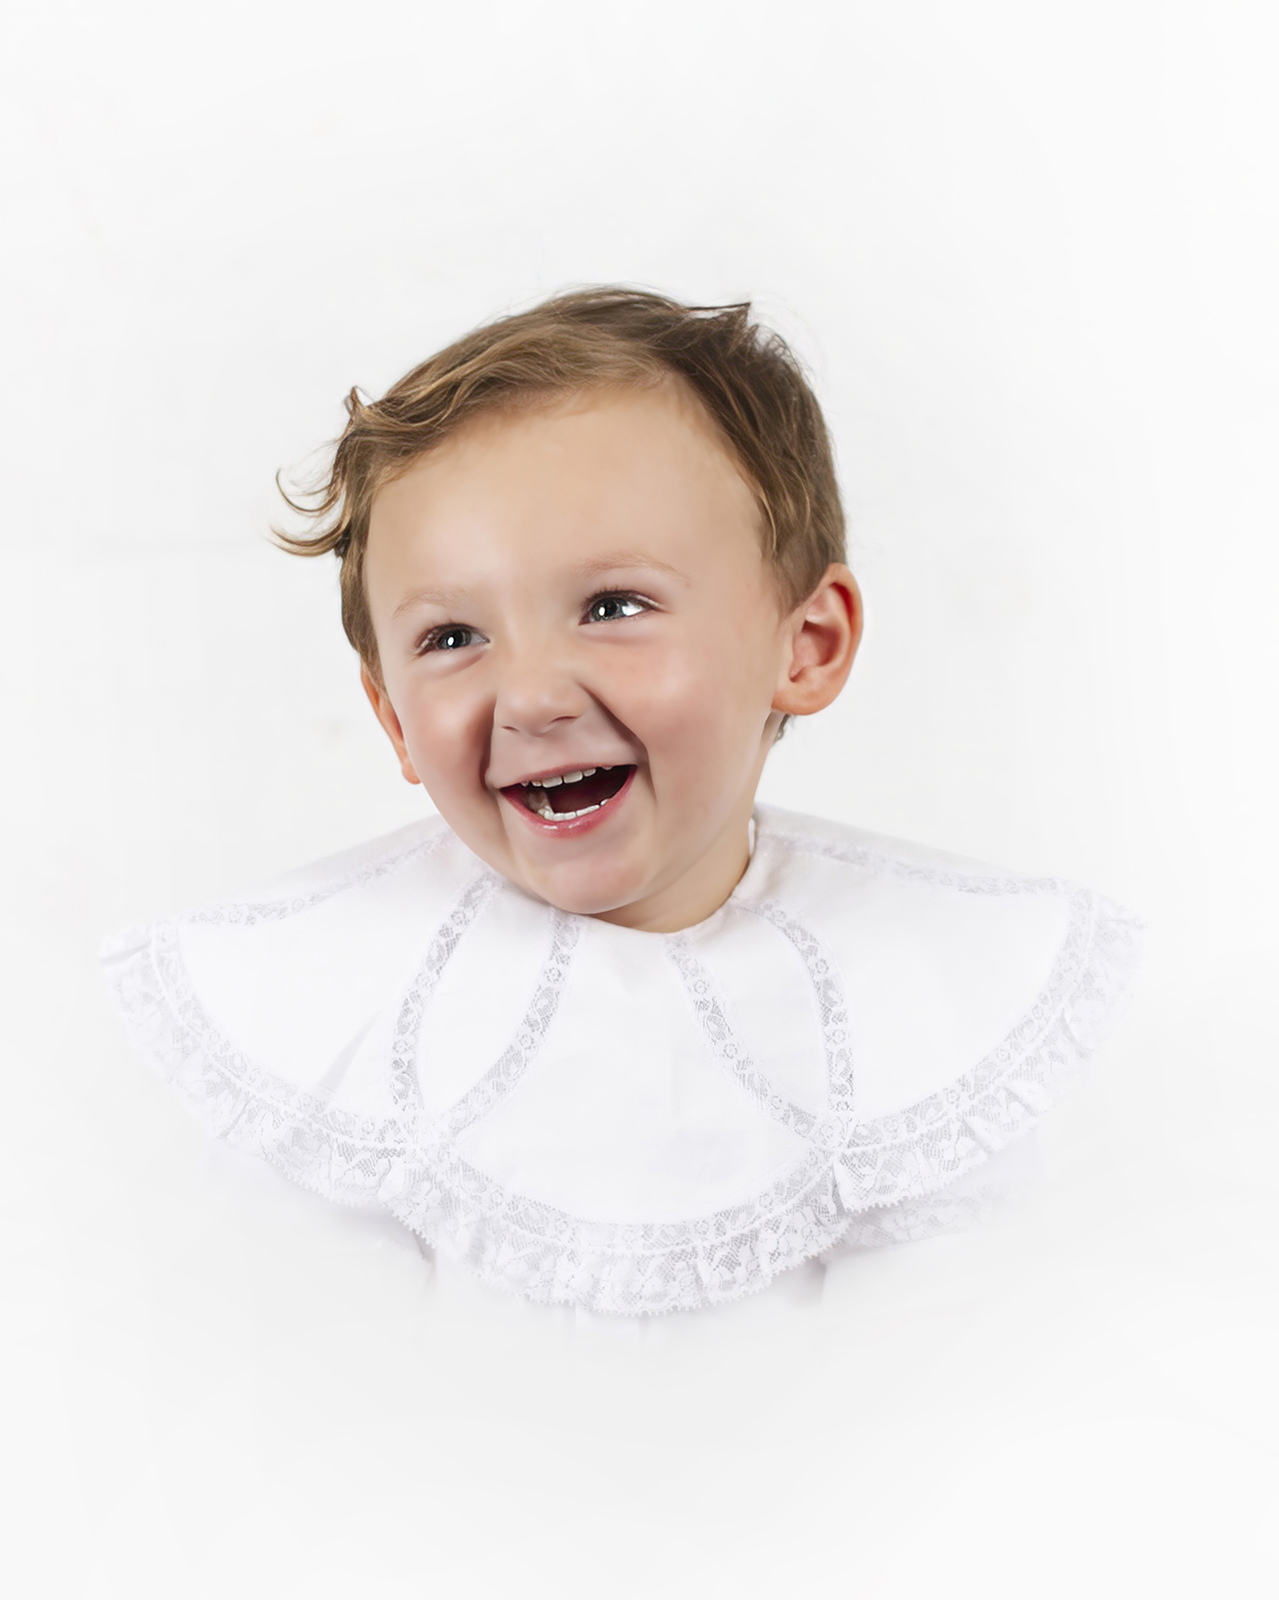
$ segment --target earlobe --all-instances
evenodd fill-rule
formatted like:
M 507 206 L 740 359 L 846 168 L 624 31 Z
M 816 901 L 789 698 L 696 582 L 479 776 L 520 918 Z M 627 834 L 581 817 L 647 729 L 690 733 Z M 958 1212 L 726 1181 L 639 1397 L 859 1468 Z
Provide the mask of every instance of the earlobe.
M 379 721 L 391 742 L 398 758 L 403 776 L 410 784 L 419 784 L 421 781 L 414 768 L 405 743 L 401 724 L 384 687 L 373 676 L 366 665 L 361 665 L 361 683 Z
M 837 697 L 848 677 L 861 638 L 863 613 L 860 592 L 851 571 L 843 564 L 831 564 L 814 592 L 792 613 L 790 641 L 772 708 L 790 715 L 808 715 L 825 708 Z

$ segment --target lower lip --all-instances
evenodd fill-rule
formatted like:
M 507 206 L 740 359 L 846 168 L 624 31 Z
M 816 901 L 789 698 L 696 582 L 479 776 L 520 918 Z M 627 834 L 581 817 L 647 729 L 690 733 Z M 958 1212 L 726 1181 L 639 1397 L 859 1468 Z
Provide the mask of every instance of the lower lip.
M 558 837 L 579 836 L 589 832 L 601 825 L 616 811 L 632 785 L 637 769 L 633 766 L 620 789 L 596 809 L 583 816 L 558 821 L 547 819 L 531 810 L 520 800 L 503 793 L 502 797 L 514 811 L 538 832 Z

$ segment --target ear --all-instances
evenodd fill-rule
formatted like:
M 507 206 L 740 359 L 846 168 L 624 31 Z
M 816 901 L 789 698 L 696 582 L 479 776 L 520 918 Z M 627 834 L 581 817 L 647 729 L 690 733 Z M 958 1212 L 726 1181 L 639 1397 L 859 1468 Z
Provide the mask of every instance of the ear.
M 831 564 L 813 593 L 788 617 L 789 643 L 771 709 L 791 715 L 809 715 L 826 707 L 835 699 L 847 680 L 862 634 L 863 614 L 860 592 L 851 571 L 843 564 Z
M 395 749 L 404 778 L 411 784 L 417 784 L 421 781 L 414 768 L 408 753 L 399 719 L 384 688 L 373 676 L 366 665 L 361 665 L 361 683 L 379 721 Z

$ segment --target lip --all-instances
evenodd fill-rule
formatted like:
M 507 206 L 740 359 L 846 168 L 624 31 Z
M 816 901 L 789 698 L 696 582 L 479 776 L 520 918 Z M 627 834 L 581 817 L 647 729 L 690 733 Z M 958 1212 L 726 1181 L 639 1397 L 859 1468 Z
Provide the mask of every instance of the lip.
M 499 791 L 502 798 L 515 813 L 535 831 L 544 836 L 575 837 L 588 833 L 606 822 L 617 810 L 633 784 L 638 768 L 634 764 L 622 785 L 615 794 L 586 816 L 558 821 L 549 820 L 531 811 L 505 788 Z M 555 776 L 562 772 L 577 770 L 569 765 L 536 776 Z

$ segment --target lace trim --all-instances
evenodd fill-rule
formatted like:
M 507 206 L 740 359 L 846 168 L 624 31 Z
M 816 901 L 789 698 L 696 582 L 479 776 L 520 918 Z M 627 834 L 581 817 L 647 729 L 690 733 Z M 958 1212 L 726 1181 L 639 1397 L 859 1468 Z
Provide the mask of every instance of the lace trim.
M 851 1115 L 854 1083 L 846 999 L 836 977 L 836 966 L 815 934 L 791 918 L 778 903 L 770 901 L 742 901 L 741 909 L 770 922 L 792 943 L 807 971 L 818 1003 L 827 1061 L 831 1108 L 835 1114 Z
M 959 868 L 931 867 L 907 861 L 874 847 L 830 842 L 786 830 L 785 825 L 772 822 L 760 839 L 765 848 L 783 844 L 795 852 L 818 856 L 912 881 L 956 889 L 963 893 L 980 894 L 999 894 L 1052 893 L 1069 896 L 1076 887 L 1065 880 L 1051 877 L 1032 878 L 1007 874 L 969 872 Z
M 552 945 L 531 1001 L 513 1039 L 496 1062 L 464 1096 L 444 1115 L 438 1128 L 431 1131 L 424 1117 L 418 1124 L 419 1139 L 440 1148 L 448 1145 L 475 1121 L 485 1115 L 516 1086 L 540 1050 L 557 1010 L 580 929 L 580 922 L 555 910 L 552 914 Z M 417 1045 L 416 1036 L 406 1038 L 410 1061 L 415 1058 Z M 417 1006 L 416 1026 L 420 1028 L 424 1007 Z
M 899 1242 L 980 1214 L 981 1197 L 928 1199 L 1036 1122 L 1079 1072 L 1099 1020 L 1123 990 L 1135 955 L 1134 920 L 1087 890 L 1072 896 L 1073 926 L 1045 993 L 998 1049 L 964 1077 L 904 1112 L 851 1128 L 848 1146 L 834 1158 L 814 1147 L 760 1197 L 690 1221 L 659 1224 L 592 1223 L 509 1191 L 441 1144 L 406 1165 L 404 1186 L 391 1209 L 417 1232 L 497 1285 L 541 1302 L 578 1304 L 602 1314 L 651 1314 L 723 1302 L 764 1287 L 776 1274 L 833 1248 L 853 1229 L 854 1240 Z
M 734 1034 L 712 980 L 693 953 L 690 941 L 683 934 L 667 936 L 667 953 L 680 974 L 712 1053 L 756 1102 L 762 1112 L 801 1137 L 830 1152 L 842 1145 L 852 1120 L 853 1083 L 846 1001 L 835 975 L 835 965 L 812 932 L 798 924 L 776 902 L 734 902 L 735 908 L 770 922 L 788 938 L 800 955 L 819 1007 L 827 1067 L 828 1111 L 820 1117 L 782 1097 L 764 1074 L 759 1071 Z
M 495 874 L 486 872 L 473 879 L 464 889 L 438 929 L 399 1010 L 393 1038 L 390 1075 L 390 1088 L 393 1101 L 407 1120 L 422 1108 L 417 1068 L 417 1053 L 423 1015 L 443 972 L 465 933 L 496 892 L 498 880 Z
M 816 1115 L 780 1095 L 766 1076 L 760 1072 L 738 1041 L 726 1017 L 722 1003 L 705 970 L 693 955 L 686 942 L 675 936 L 668 940 L 667 952 L 681 977 L 713 1056 L 748 1093 L 763 1113 L 806 1140 L 812 1138 L 819 1119 Z
M 183 963 L 176 925 L 161 924 L 146 930 L 133 948 L 117 948 L 107 959 L 107 976 L 140 1050 L 212 1133 L 236 1147 L 264 1156 L 287 1176 L 314 1191 L 356 1206 L 376 1203 L 382 1183 L 403 1160 L 406 1144 L 404 1127 L 397 1119 L 363 1116 L 334 1107 L 325 1093 L 300 1088 L 253 1063 L 221 1034 L 192 988 Z
M 379 1119 L 340 1111 L 322 1093 L 296 1088 L 250 1062 L 219 1034 L 185 977 L 175 927 L 161 924 L 109 953 L 107 974 L 144 1053 L 215 1133 L 268 1159 L 290 1178 L 322 1194 L 353 1204 L 381 1203 L 425 1238 L 499 1286 L 541 1302 L 577 1304 L 605 1314 L 652 1314 L 730 1300 L 765 1286 L 774 1276 L 858 1234 L 914 1237 L 911 1228 L 954 1207 L 935 1194 L 1036 1122 L 1077 1075 L 1129 977 L 1135 954 L 1136 920 L 1092 892 L 1045 880 L 1002 879 L 919 868 L 872 851 L 781 836 L 792 847 L 976 892 L 1067 892 L 1071 908 L 1070 929 L 1042 994 L 996 1050 L 953 1084 L 900 1113 L 857 1125 L 840 1102 L 852 1086 L 842 997 L 816 940 L 775 905 L 738 902 L 741 908 L 771 920 L 794 942 L 820 995 L 832 1086 L 832 1115 L 815 1122 L 806 1155 L 753 1200 L 687 1221 L 658 1224 L 596 1224 L 512 1192 L 462 1158 L 452 1143 L 459 1132 L 512 1087 L 534 1056 L 559 1001 L 577 922 L 556 914 L 550 953 L 528 1013 L 509 1049 L 438 1127 L 429 1130 L 415 1104 L 414 1052 L 428 993 L 485 899 L 483 879 L 468 885 L 436 937 L 401 1009 L 393 1080 L 399 1115 Z M 709 999 L 699 1012 L 730 1070 L 753 1071 L 748 1060 L 732 1054 L 727 1022 Z M 676 935 L 669 948 L 695 987 L 700 966 Z M 370 875 L 437 841 L 428 840 L 360 872 Z
M 358 1115 L 333 1106 L 323 1086 L 305 1090 L 254 1064 L 220 1032 L 192 987 L 182 958 L 177 923 L 160 923 L 127 930 L 103 945 L 102 960 L 108 982 L 141 1053 L 212 1133 L 234 1147 L 267 1158 L 279 1171 L 308 1189 L 343 1203 L 363 1207 L 378 1203 L 381 1186 L 405 1155 L 406 1127 L 398 1119 Z M 450 837 L 442 830 L 392 848 L 339 876 L 311 894 L 266 901 L 223 902 L 191 913 L 184 921 L 248 926 L 297 914 L 347 889 L 368 883 L 421 854 L 438 850 Z M 497 885 L 490 873 L 489 892 Z
M 261 921 L 281 920 L 311 908 L 343 891 L 368 884 L 416 856 L 428 854 L 440 849 L 451 836 L 442 828 L 405 846 L 394 848 L 339 876 L 310 894 L 262 901 L 229 901 L 216 903 L 189 913 L 183 920 L 193 923 L 252 926 Z

